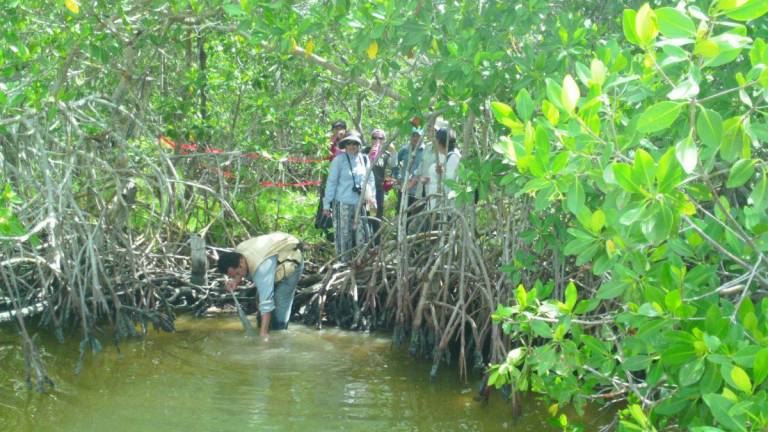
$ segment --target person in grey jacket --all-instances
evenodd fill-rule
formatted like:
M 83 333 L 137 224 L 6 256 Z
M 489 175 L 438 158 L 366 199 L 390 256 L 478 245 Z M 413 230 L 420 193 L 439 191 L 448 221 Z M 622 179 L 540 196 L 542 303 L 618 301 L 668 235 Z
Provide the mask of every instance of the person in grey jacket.
M 367 209 L 376 210 L 374 175 L 370 171 L 370 162 L 368 156 L 360 152 L 362 140 L 358 132 L 350 131 L 337 143 L 337 147 L 346 150 L 332 161 L 323 199 L 323 211 L 326 216 L 332 216 L 335 233 L 336 254 L 342 262 L 349 262 L 355 248 L 363 247 L 370 240 L 371 232 L 367 217 Z M 361 206 L 359 222 L 355 224 L 355 209 L 361 196 L 365 197 L 364 205 Z

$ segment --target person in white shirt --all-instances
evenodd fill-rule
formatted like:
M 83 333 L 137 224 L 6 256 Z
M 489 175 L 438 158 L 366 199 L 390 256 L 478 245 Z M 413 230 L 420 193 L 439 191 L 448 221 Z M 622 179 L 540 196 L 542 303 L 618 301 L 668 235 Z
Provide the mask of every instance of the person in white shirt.
M 445 186 L 445 180 L 456 180 L 458 169 L 461 159 L 461 155 L 456 146 L 456 140 L 454 132 L 450 129 L 446 128 L 441 128 L 435 134 L 435 158 L 427 169 L 428 178 L 426 181 L 425 192 L 429 199 L 429 208 L 434 209 L 440 207 L 446 207 L 452 204 L 456 194 L 453 190 Z

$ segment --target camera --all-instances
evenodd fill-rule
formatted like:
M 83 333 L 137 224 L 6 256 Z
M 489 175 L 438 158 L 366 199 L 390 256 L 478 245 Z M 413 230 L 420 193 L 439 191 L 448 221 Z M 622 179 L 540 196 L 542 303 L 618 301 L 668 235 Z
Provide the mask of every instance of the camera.
M 360 194 L 362 191 L 360 186 L 355 185 L 352 187 L 352 191 L 358 194 Z

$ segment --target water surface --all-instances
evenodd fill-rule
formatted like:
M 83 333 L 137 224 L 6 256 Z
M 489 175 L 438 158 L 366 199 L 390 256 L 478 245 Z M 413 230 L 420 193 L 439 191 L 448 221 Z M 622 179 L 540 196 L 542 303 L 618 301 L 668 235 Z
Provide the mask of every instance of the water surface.
M 54 393 L 45 395 L 23 391 L 23 382 L 8 377 L 13 368 L 20 368 L 17 337 L 7 331 L 0 331 L 0 366 L 4 371 L 0 385 L 0 430 L 29 431 L 355 431 L 538 431 L 554 430 L 547 422 L 546 404 L 533 400 L 525 401 L 523 418 L 512 420 L 509 406 L 496 393 L 487 405 L 473 401 L 480 381 L 461 384 L 455 368 L 444 366 L 434 381 L 429 380 L 429 364 L 412 358 L 401 350 L 393 349 L 388 336 L 356 333 L 330 329 L 320 331 L 294 324 L 286 332 L 274 332 L 268 343 L 245 338 L 236 317 L 202 319 L 182 318 L 177 321 L 178 332 L 173 334 L 150 333 L 147 338 L 121 343 L 119 351 L 103 339 L 104 350 L 96 356 L 88 354 L 83 370 L 76 376 L 74 369 L 78 353 L 78 341 L 69 341 L 63 345 L 50 341 L 43 341 L 48 368 L 58 387 Z

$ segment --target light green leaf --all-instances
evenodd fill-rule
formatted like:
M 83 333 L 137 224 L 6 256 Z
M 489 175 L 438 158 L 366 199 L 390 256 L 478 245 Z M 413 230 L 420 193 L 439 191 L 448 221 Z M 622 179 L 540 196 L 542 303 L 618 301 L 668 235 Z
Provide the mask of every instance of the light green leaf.
M 239 6 L 241 5 L 231 4 L 224 4 L 223 7 L 224 11 L 229 15 L 233 17 L 238 17 L 247 15 L 246 14 L 246 12 Z
M 723 396 L 716 394 L 710 394 L 712 393 L 701 396 L 711 411 L 713 415 L 718 422 L 730 430 L 745 432 L 746 430 L 745 426 L 735 419 L 729 412 L 734 403 Z
M 530 120 L 534 110 L 533 100 L 527 90 L 523 87 L 518 93 L 515 100 L 517 112 L 523 122 Z
M 491 103 L 492 112 L 497 121 L 510 129 L 513 134 L 519 134 L 524 130 L 524 125 L 518 120 L 510 106 L 501 102 L 496 101 Z
M 651 190 L 653 187 L 655 175 L 655 162 L 653 158 L 649 153 L 642 149 L 638 149 L 635 154 L 635 158 L 633 166 L 632 178 L 647 190 Z
M 569 74 L 564 77 L 560 98 L 562 105 L 568 113 L 572 113 L 574 112 L 580 96 L 580 91 L 577 84 L 571 75 Z
M 655 10 L 658 26 L 661 33 L 668 38 L 684 38 L 696 36 L 696 27 L 693 21 L 683 12 L 677 9 L 668 7 L 664 7 Z
M 673 90 L 668 93 L 667 97 L 671 100 L 687 100 L 693 98 L 699 94 L 700 88 L 698 84 L 691 75 L 687 75 L 685 79 L 676 86 Z
M 592 215 L 592 223 L 591 227 L 593 232 L 598 233 L 602 230 L 605 224 L 606 217 L 604 211 L 601 209 L 597 209 Z
M 648 3 L 646 3 L 638 10 L 635 22 L 635 27 L 638 39 L 641 46 L 648 46 L 658 34 L 658 30 L 655 13 Z
M 768 176 L 764 172 L 759 181 L 757 181 L 754 188 L 750 194 L 748 199 L 750 204 L 754 207 L 756 211 L 761 212 L 768 208 Z
M 768 376 L 768 348 L 764 348 L 760 351 L 759 351 L 755 357 L 753 370 L 755 383 L 754 382 L 755 387 L 759 386 Z
M 596 297 L 603 300 L 607 299 L 611 299 L 619 296 L 623 294 L 627 287 L 626 283 L 614 280 L 602 284 L 596 293 Z
M 566 309 L 568 312 L 572 311 L 575 305 L 578 298 L 578 295 L 576 287 L 572 280 L 570 281 L 566 288 L 565 295 L 565 301 Z
M 633 44 L 638 45 L 639 41 L 636 30 L 636 23 L 637 11 L 630 9 L 625 9 L 623 12 L 623 30 L 625 37 L 627 41 Z
M 737 21 L 749 21 L 757 19 L 768 12 L 768 1 L 764 0 L 749 0 L 741 6 L 726 12 L 726 16 Z
M 641 188 L 634 182 L 632 175 L 632 167 L 625 163 L 615 163 L 612 167 L 615 180 L 621 188 L 628 192 L 637 193 L 641 192 Z
M 750 159 L 743 159 L 736 162 L 731 168 L 728 179 L 726 183 L 726 187 L 731 188 L 736 188 L 746 183 L 753 176 L 755 171 L 754 168 L 755 161 Z
M 656 176 L 657 184 L 656 191 L 659 193 L 668 193 L 677 186 L 683 179 L 683 171 L 676 159 L 675 153 L 675 149 L 670 147 L 659 160 L 656 170 Z
M 510 117 L 514 118 L 514 114 L 512 108 L 508 105 L 501 102 L 495 101 L 491 103 L 492 111 L 496 119 L 499 120 L 506 117 Z
M 741 368 L 737 366 L 733 366 L 731 370 L 731 377 L 733 381 L 736 385 L 738 389 L 742 391 L 747 393 L 751 393 L 752 389 L 752 384 L 748 374 Z
M 545 322 L 537 320 L 530 321 L 531 328 L 535 334 L 541 337 L 546 338 L 552 338 L 553 333 L 549 325 Z
M 694 48 L 694 54 L 702 57 L 706 59 L 711 59 L 717 56 L 720 52 L 720 48 L 717 43 L 709 39 L 705 39 L 697 42 Z
M 607 74 L 607 70 L 603 62 L 598 59 L 593 59 L 590 65 L 591 77 L 592 81 L 597 84 L 601 86 L 603 85 L 606 79 Z
M 721 117 L 718 112 L 700 107 L 696 122 L 696 129 L 699 136 L 704 145 L 713 148 L 719 147 L 723 132 L 723 122 Z
M 698 149 L 689 135 L 687 138 L 682 140 L 675 145 L 675 156 L 685 172 L 689 174 L 693 173 L 698 162 Z
M 582 186 L 580 181 L 577 178 L 572 185 L 568 192 L 567 199 L 567 203 L 568 210 L 577 215 L 585 205 L 585 194 Z
M 723 123 L 723 137 L 720 141 L 720 146 L 719 148 L 721 157 L 727 161 L 732 161 L 738 157 L 742 152 L 745 141 L 745 134 L 743 124 L 743 117 L 738 116 L 727 119 Z
M 699 358 L 684 365 L 679 372 L 679 381 L 680 385 L 685 387 L 697 383 L 703 375 L 706 368 L 706 365 L 703 358 Z
M 549 78 L 545 79 L 546 87 L 546 91 L 547 97 L 551 103 L 555 106 L 560 109 L 564 109 L 561 100 L 561 96 L 563 91 L 561 86 L 553 80 Z
M 664 101 L 651 106 L 645 110 L 638 120 L 637 128 L 639 132 L 647 133 L 654 132 L 666 129 L 673 124 L 679 115 L 684 105 L 683 103 Z
M 553 126 L 557 126 L 560 116 L 560 112 L 557 107 L 548 100 L 543 100 L 541 108 L 544 114 L 547 119 Z

